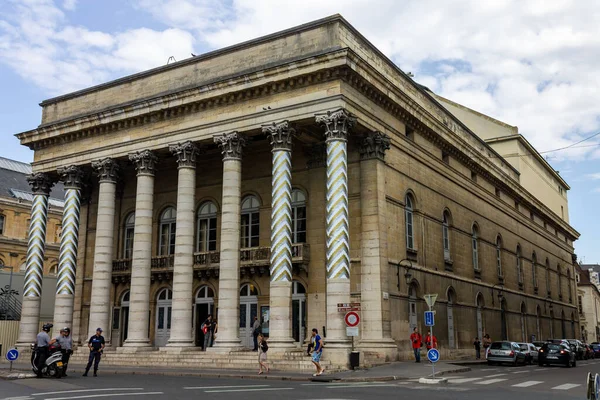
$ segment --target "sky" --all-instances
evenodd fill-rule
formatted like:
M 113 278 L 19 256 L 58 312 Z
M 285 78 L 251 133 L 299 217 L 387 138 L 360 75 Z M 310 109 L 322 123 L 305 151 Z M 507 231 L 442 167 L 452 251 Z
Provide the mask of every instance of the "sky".
M 600 131 L 600 1 L 589 0 L 301 0 L 0 0 L 0 156 L 31 162 L 34 153 L 19 144 L 14 134 L 34 128 L 41 122 L 41 100 L 165 64 L 171 56 L 178 60 L 271 33 L 334 14 L 340 13 L 405 72 L 413 72 L 415 80 L 441 95 L 512 125 L 532 143 L 571 186 L 568 196 L 571 225 L 582 234 L 575 244 L 576 252 L 585 263 L 600 263 L 600 247 L 597 239 L 600 223 L 600 214 L 596 207 L 600 197 L 600 135 L 589 138 Z M 546 152 L 570 146 L 565 150 Z

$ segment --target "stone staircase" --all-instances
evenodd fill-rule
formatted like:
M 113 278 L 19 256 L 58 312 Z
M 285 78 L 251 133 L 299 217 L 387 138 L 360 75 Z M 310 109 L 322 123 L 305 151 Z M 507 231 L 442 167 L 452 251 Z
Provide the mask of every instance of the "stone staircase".
M 192 351 L 176 352 L 152 349 L 146 352 L 130 353 L 116 349 L 106 348 L 101 362 L 103 366 L 136 367 L 146 367 L 186 369 L 192 369 L 197 372 L 204 370 L 256 370 L 258 366 L 258 356 L 257 352 L 245 351 L 231 352 L 227 353 Z M 310 359 L 303 351 L 297 351 L 282 353 L 268 352 L 268 363 L 273 370 L 295 372 L 312 372 L 315 368 Z M 70 360 L 71 364 L 83 364 L 87 363 L 89 351 L 86 347 L 81 347 L 75 351 Z M 322 360 L 320 364 L 329 371 L 336 370 L 328 360 Z

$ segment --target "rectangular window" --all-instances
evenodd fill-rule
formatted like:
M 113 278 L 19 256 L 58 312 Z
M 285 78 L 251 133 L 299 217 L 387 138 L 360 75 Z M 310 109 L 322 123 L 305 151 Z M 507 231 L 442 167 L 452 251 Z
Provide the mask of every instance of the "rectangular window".
M 582 300 L 582 296 L 578 296 L 578 302 L 579 314 L 583 314 Z
M 175 250 L 176 223 L 165 223 L 161 225 L 161 233 L 160 240 L 159 255 L 163 256 L 170 255 L 174 254 Z
M 523 283 L 523 279 L 522 268 L 521 259 L 519 256 L 517 259 L 517 266 L 518 282 L 521 286 Z
M 306 243 L 306 206 L 301 206 L 292 208 L 293 216 L 293 230 L 292 243 Z
M 123 257 L 126 259 L 130 259 L 132 258 L 134 234 L 134 227 L 128 227 L 125 232 L 124 245 Z
M 4 215 L 0 215 L 0 235 L 3 235 L 4 233 L 5 217 Z
M 449 229 L 448 225 L 444 224 L 443 227 L 443 234 L 444 256 L 445 260 L 450 260 L 450 250 L 449 233 Z
M 217 217 L 211 218 L 204 218 L 199 220 L 198 225 L 198 236 L 197 251 L 201 252 L 212 251 L 216 251 L 217 237 Z
M 120 310 L 119 308 L 115 308 L 114 310 L 113 308 L 113 314 L 112 329 L 114 330 L 118 330 L 120 325 Z
M 472 256 L 473 266 L 474 270 L 478 271 L 479 270 L 478 259 L 478 245 L 477 238 L 473 236 L 472 241 Z
M 496 248 L 497 267 L 497 273 L 498 277 L 502 277 L 502 269 L 501 252 L 501 248 L 499 247 Z
M 536 289 L 538 288 L 537 277 L 537 272 L 536 274 L 537 267 L 535 263 L 536 262 L 532 262 L 532 279 L 534 288 Z
M 242 215 L 241 228 L 242 241 L 241 248 L 259 247 L 259 212 L 257 211 L 253 212 L 246 213 Z
M 408 210 L 405 212 L 406 216 L 406 243 L 407 249 L 414 249 L 413 223 L 413 215 L 412 211 Z

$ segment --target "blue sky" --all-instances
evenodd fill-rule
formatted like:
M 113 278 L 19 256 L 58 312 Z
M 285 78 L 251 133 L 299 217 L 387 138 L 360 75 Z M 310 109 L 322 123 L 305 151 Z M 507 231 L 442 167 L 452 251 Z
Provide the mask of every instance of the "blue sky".
M 595 0 L 458 0 L 450 2 L 442 0 L 357 0 L 351 1 L 221 0 L 0 0 L 0 133 L 3 138 L 0 155 L 27 162 L 32 161 L 33 153 L 19 144 L 13 134 L 34 128 L 40 123 L 41 110 L 38 104 L 44 99 L 164 64 L 171 55 L 180 60 L 189 56 L 243 41 L 339 12 L 405 71 L 413 71 L 416 80 L 441 95 L 513 125 L 541 152 L 571 145 L 600 131 L 600 80 L 596 77 L 600 58 L 600 4 Z M 582 235 L 575 245 L 578 257 L 588 263 L 600 263 L 600 248 L 597 244 L 596 233 L 600 224 L 600 214 L 595 208 L 600 196 L 600 140 L 600 136 L 572 148 L 547 154 L 550 163 L 572 187 L 569 193 L 570 222 Z

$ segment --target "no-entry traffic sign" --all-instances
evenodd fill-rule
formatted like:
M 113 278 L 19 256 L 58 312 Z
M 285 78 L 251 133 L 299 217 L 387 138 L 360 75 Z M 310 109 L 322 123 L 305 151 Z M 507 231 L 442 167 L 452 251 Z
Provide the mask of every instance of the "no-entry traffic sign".
M 357 312 L 351 311 L 352 312 L 348 312 L 345 316 L 345 322 L 348 327 L 355 327 L 359 325 L 360 319 L 360 318 Z

